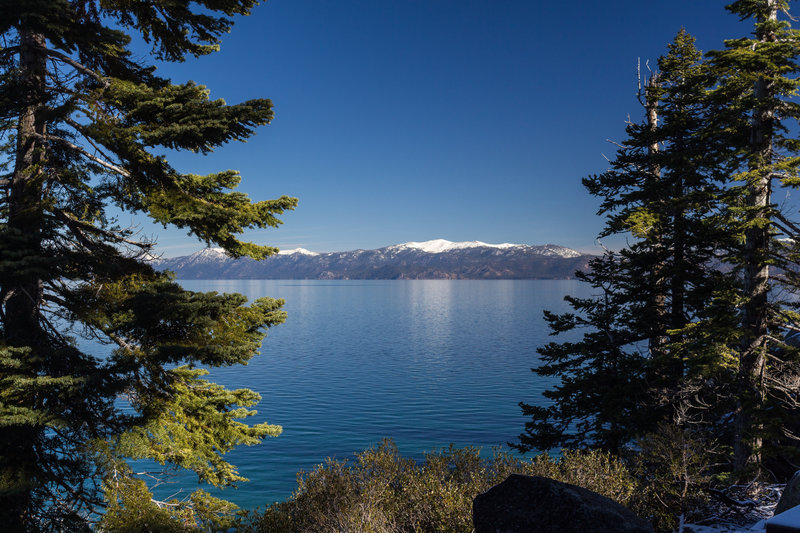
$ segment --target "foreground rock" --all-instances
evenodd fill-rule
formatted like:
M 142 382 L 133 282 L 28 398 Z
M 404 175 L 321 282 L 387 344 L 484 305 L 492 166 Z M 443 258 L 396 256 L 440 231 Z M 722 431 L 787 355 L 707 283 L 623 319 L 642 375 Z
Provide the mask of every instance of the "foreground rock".
M 477 496 L 473 503 L 473 520 L 476 533 L 529 533 L 544 532 L 579 533 L 652 533 L 652 526 L 621 505 L 601 495 L 580 487 L 537 476 L 526 476 L 513 474 L 502 483 Z
M 787 484 L 775 509 L 775 514 L 779 514 L 787 510 L 800 504 L 800 471 L 795 472 L 795 473 Z

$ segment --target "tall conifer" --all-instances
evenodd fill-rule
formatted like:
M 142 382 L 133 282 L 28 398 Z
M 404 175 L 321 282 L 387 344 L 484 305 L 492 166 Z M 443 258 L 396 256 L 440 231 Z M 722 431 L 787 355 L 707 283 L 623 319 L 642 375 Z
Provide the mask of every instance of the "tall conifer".
M 704 407 L 690 399 L 719 392 L 706 390 L 712 376 L 722 382 L 730 381 L 730 366 L 721 363 L 728 354 L 721 331 L 730 336 L 730 328 L 704 316 L 712 308 L 733 312 L 730 300 L 731 277 L 714 267 L 720 245 L 728 239 L 721 197 L 727 164 L 713 147 L 717 140 L 706 133 L 704 93 L 710 82 L 692 37 L 682 30 L 659 62 L 660 72 L 647 84 L 640 99 L 646 114 L 642 123 L 628 125 L 627 134 L 607 172 L 583 180 L 589 192 L 602 200 L 600 211 L 607 219 L 602 236 L 627 235 L 631 243 L 618 252 L 609 252 L 592 262 L 589 271 L 578 276 L 594 288 L 596 296 L 587 299 L 567 298 L 575 312 L 563 315 L 545 314 L 554 334 L 588 329 L 579 341 L 553 342 L 539 350 L 543 364 L 533 371 L 542 376 L 557 376 L 561 383 L 543 394 L 552 406 L 523 405 L 524 413 L 533 417 L 520 437 L 519 449 L 546 449 L 559 446 L 591 445 L 617 451 L 639 435 L 655 430 L 660 421 L 686 422 L 686 417 L 702 418 L 711 424 L 719 414 L 696 413 Z
M 741 472 L 761 465 L 765 437 L 774 441 L 793 409 L 782 400 L 787 396 L 777 387 L 783 379 L 778 376 L 788 371 L 794 350 L 781 340 L 787 326 L 796 321 L 785 312 L 785 307 L 770 295 L 785 276 L 774 276 L 784 268 L 793 269 L 788 263 L 784 248 L 775 238 L 783 230 L 775 223 L 782 219 L 791 224 L 773 203 L 772 196 L 776 183 L 795 187 L 798 183 L 798 140 L 789 131 L 800 117 L 800 108 L 792 100 L 797 94 L 800 69 L 797 58 L 800 53 L 800 32 L 792 30 L 788 21 L 779 19 L 779 12 L 788 13 L 788 0 L 738 0 L 727 7 L 743 20 L 754 19 L 754 37 L 726 41 L 726 49 L 709 53 L 711 67 L 719 83 L 711 95 L 711 126 L 725 133 L 730 156 L 737 166 L 732 191 L 731 210 L 738 218 L 742 243 L 730 253 L 741 271 L 741 310 L 735 418 L 734 465 Z
M 101 503 L 101 484 L 110 505 L 118 507 L 127 487 L 138 486 L 122 459 L 147 458 L 195 471 L 201 480 L 224 486 L 242 479 L 221 456 L 236 444 L 253 444 L 281 429 L 265 423 L 249 426 L 237 420 L 254 413 L 246 408 L 258 402 L 258 395 L 248 390 L 227 390 L 203 379 L 198 365 L 208 367 L 244 363 L 256 353 L 266 328 L 284 319 L 280 301 L 264 298 L 247 307 L 242 296 L 184 291 L 167 276 L 153 271 L 146 259 L 153 243 L 139 241 L 132 230 L 119 226 L 107 212 L 110 206 L 147 215 L 160 224 L 182 227 L 198 239 L 221 246 L 232 256 L 266 257 L 276 249 L 240 241 L 237 235 L 247 228 L 276 226 L 277 216 L 297 203 L 288 197 L 254 203 L 233 189 L 241 178 L 231 169 L 207 175 L 182 174 L 158 152 L 167 149 L 206 153 L 227 142 L 247 139 L 256 127 L 272 119 L 272 102 L 260 98 L 232 106 L 210 98 L 207 88 L 193 83 L 174 84 L 131 54 L 131 34 L 145 41 L 160 60 L 177 61 L 214 52 L 235 15 L 246 15 L 258 0 L 199 0 L 192 3 L 161 0 L 134 2 L 111 0 L 0 0 L 0 131 L 4 152 L 0 200 L 0 522 L 7 531 L 84 528 Z M 86 352 L 74 338 L 80 334 L 117 347 L 107 359 Z M 117 399 L 125 398 L 130 411 Z

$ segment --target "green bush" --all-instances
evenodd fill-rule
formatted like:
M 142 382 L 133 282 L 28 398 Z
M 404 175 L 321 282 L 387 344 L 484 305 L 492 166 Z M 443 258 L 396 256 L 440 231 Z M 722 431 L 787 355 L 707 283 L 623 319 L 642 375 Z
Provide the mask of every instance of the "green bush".
M 354 461 L 329 460 L 312 471 L 298 475 L 298 488 L 288 501 L 272 505 L 263 512 L 251 515 L 249 530 L 260 533 L 304 533 L 308 532 L 391 533 L 409 532 L 454 533 L 472 531 L 472 501 L 476 495 L 501 482 L 513 473 L 544 476 L 585 487 L 624 504 L 634 495 L 635 482 L 619 459 L 599 451 L 565 451 L 561 457 L 555 458 L 545 454 L 523 461 L 507 453 L 495 451 L 492 457 L 482 458 L 477 448 L 450 448 L 426 455 L 422 463 L 401 457 L 394 443 L 388 440 L 357 455 Z
M 641 516 L 652 521 L 658 531 L 671 531 L 681 514 L 691 517 L 691 511 L 705 503 L 705 489 L 711 480 L 705 446 L 690 434 L 671 426 L 662 426 L 657 433 L 643 437 L 625 462 L 603 451 L 563 450 L 560 456 L 543 454 L 527 459 L 497 450 L 489 457 L 482 457 L 478 448 L 449 448 L 425 455 L 421 463 L 402 457 L 391 439 L 357 454 L 353 460 L 328 460 L 310 472 L 298 474 L 298 487 L 289 500 L 273 504 L 264 510 L 240 514 L 234 507 L 201 491 L 196 492 L 188 502 L 170 502 L 165 506 L 157 506 L 142 480 L 129 479 L 108 492 L 110 504 L 98 530 L 123 533 L 215 531 L 233 530 L 254 533 L 470 533 L 472 529 L 472 503 L 475 496 L 502 482 L 512 473 L 542 476 L 587 488 L 628 507 Z

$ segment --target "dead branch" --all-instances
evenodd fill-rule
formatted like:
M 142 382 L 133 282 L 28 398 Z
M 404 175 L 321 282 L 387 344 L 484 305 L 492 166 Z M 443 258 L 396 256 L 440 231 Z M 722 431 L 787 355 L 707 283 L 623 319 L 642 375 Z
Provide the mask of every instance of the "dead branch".
M 35 136 L 43 140 L 57 142 L 83 155 L 92 161 L 103 167 L 108 169 L 121 175 L 124 177 L 130 177 L 130 173 L 123 168 L 93 155 L 83 148 L 63 138 L 57 136 L 36 134 Z
M 46 52 L 48 56 L 68 64 L 77 70 L 93 78 L 102 84 L 104 89 L 110 85 L 108 79 L 78 62 L 66 55 L 52 49 L 48 49 Z

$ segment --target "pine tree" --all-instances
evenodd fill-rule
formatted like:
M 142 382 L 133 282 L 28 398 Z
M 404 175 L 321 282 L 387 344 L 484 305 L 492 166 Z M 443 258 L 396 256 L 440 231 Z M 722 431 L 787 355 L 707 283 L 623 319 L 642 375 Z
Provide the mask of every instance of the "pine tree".
M 590 193 L 602 199 L 600 213 L 607 218 L 602 236 L 627 235 L 632 243 L 618 252 L 609 252 L 591 262 L 589 271 L 578 276 L 593 287 L 595 296 L 583 299 L 567 298 L 574 311 L 563 315 L 545 313 L 553 334 L 587 330 L 578 341 L 550 343 L 539 350 L 543 364 L 533 370 L 541 376 L 557 376 L 561 383 L 543 394 L 550 406 L 522 405 L 524 414 L 532 417 L 517 447 L 522 450 L 588 445 L 618 451 L 637 437 L 655 430 L 660 422 L 686 423 L 702 418 L 709 429 L 719 417 L 719 412 L 711 413 L 697 397 L 720 396 L 720 385 L 731 381 L 730 351 L 726 347 L 734 323 L 721 317 L 735 316 L 731 294 L 732 277 L 718 268 L 718 252 L 730 238 L 722 197 L 728 168 L 722 150 L 713 150 L 719 140 L 705 129 L 707 108 L 703 95 L 711 82 L 692 38 L 682 30 L 659 62 L 660 72 L 653 76 L 639 96 L 646 115 L 642 124 L 628 124 L 627 134 L 607 172 L 583 180 Z M 724 408 L 715 400 L 714 410 Z
M 241 241 L 237 236 L 246 228 L 278 226 L 277 216 L 297 204 L 289 197 L 255 203 L 234 189 L 241 177 L 233 170 L 198 176 L 179 172 L 157 151 L 167 149 L 206 153 L 230 141 L 243 141 L 273 117 L 271 101 L 260 98 L 232 106 L 210 98 L 207 88 L 193 83 L 173 84 L 131 53 L 132 34 L 145 40 L 159 60 L 176 61 L 217 51 L 220 35 L 230 30 L 233 15 L 247 15 L 258 0 L 199 0 L 193 3 L 158 0 L 142 2 L 83 0 L 0 0 L 0 131 L 4 153 L 0 203 L 0 517 L 6 531 L 82 529 L 101 505 L 119 505 L 125 495 L 122 489 L 134 481 L 124 459 L 147 458 L 195 471 L 200 480 L 224 487 L 242 479 L 222 455 L 237 444 L 253 444 L 281 430 L 275 425 L 241 423 L 259 398 L 250 390 L 227 390 L 203 379 L 203 368 L 244 363 L 257 352 L 266 328 L 284 321 L 280 300 L 260 299 L 248 306 L 242 295 L 186 292 L 165 274 L 154 271 L 147 259 L 153 243 L 137 240 L 134 230 L 119 226 L 108 213 L 109 206 L 147 215 L 157 223 L 183 228 L 198 239 L 221 246 L 231 255 L 263 258 L 277 249 Z M 116 346 L 111 355 L 102 359 L 81 349 L 79 335 Z
M 764 459 L 764 447 L 788 437 L 787 422 L 798 409 L 785 383 L 797 377 L 796 350 L 782 340 L 787 327 L 796 328 L 797 316 L 787 311 L 793 304 L 781 303 L 771 296 L 788 280 L 790 291 L 797 288 L 795 276 L 778 274 L 797 269 L 789 264 L 792 260 L 787 248 L 775 239 L 781 233 L 797 238 L 796 226 L 771 202 L 774 185 L 797 186 L 800 142 L 788 131 L 800 117 L 800 109 L 792 99 L 797 96 L 800 67 L 796 59 L 800 51 L 800 32 L 792 30 L 788 21 L 779 19 L 779 12 L 789 13 L 788 0 L 738 0 L 727 8 L 743 20 L 754 19 L 754 37 L 726 41 L 726 49 L 709 53 L 712 68 L 718 83 L 711 96 L 715 111 L 711 116 L 713 127 L 726 134 L 728 150 L 738 167 L 732 177 L 737 181 L 732 190 L 731 210 L 738 218 L 743 244 L 732 252 L 741 271 L 741 322 L 738 352 L 737 403 L 735 412 L 734 463 L 737 472 L 758 468 Z

